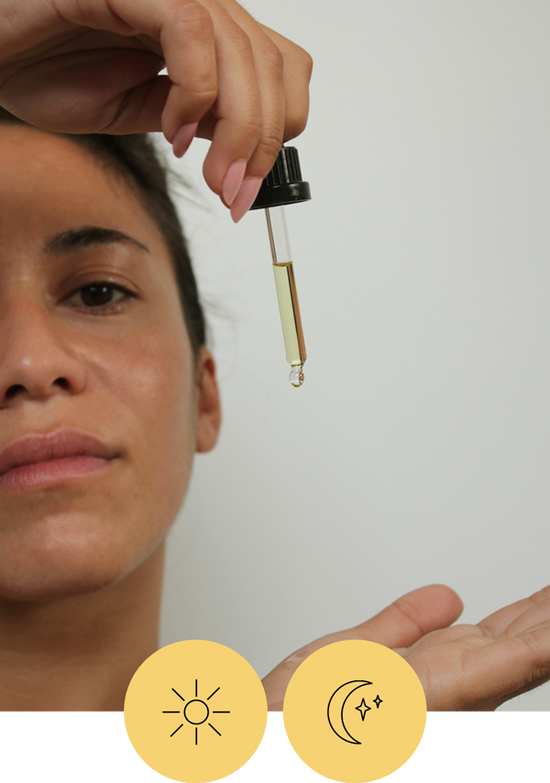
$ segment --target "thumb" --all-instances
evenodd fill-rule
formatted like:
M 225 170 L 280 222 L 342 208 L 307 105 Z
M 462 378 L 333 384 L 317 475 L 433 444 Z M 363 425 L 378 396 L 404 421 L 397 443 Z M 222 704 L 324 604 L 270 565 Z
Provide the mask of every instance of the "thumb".
M 462 601 L 452 589 L 444 585 L 435 584 L 416 589 L 402 596 L 369 620 L 345 632 L 352 635 L 346 638 L 359 638 L 376 642 L 391 648 L 408 647 L 430 632 L 449 626 L 458 619 L 463 609 Z
M 404 595 L 369 620 L 355 627 L 324 636 L 299 649 L 273 669 L 263 680 L 270 710 L 281 710 L 286 688 L 294 672 L 303 660 L 318 649 L 334 642 L 352 639 L 361 639 L 375 642 L 391 648 L 408 647 L 429 632 L 449 626 L 459 617 L 463 609 L 462 601 L 450 587 L 436 584 L 419 588 Z

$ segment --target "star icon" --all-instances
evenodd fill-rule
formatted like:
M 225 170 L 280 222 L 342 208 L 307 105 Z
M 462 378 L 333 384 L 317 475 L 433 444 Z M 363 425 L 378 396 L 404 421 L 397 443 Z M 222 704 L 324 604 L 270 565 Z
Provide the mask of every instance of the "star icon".
M 371 708 L 366 704 L 364 698 L 363 698 L 360 704 L 354 709 L 356 709 L 361 712 L 361 717 L 362 721 L 364 721 L 367 710 L 368 712 Z
M 382 702 L 383 704 L 383 699 L 382 701 L 379 695 L 377 695 L 376 699 L 373 700 L 377 707 L 377 710 Z

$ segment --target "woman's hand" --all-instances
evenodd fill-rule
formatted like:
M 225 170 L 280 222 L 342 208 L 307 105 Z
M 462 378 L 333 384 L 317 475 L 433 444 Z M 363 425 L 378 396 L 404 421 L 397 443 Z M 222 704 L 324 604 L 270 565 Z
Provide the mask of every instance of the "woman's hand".
M 13 0 L 4 0 L 0 7 L 0 105 L 36 127 L 57 132 L 126 134 L 162 130 L 177 156 L 182 156 L 195 135 L 213 140 L 203 166 L 206 182 L 232 209 L 233 219 L 240 219 L 254 199 L 261 182 L 271 168 L 283 141 L 298 135 L 305 127 L 308 111 L 308 87 L 312 65 L 308 53 L 285 38 L 257 22 L 234 0 Z M 157 75 L 166 66 L 169 76 Z
M 377 642 L 394 649 L 408 661 L 421 680 L 426 696 L 428 709 L 449 711 L 493 710 L 509 699 L 534 688 L 550 679 L 550 586 L 489 616 L 476 625 L 458 625 L 449 627 L 460 615 L 463 607 L 460 598 L 449 588 L 442 585 L 433 585 L 418 589 L 403 596 L 370 620 L 354 628 L 323 637 L 301 649 L 277 666 L 263 681 L 270 709 L 280 711 L 288 682 L 298 665 L 311 653 L 327 644 L 346 639 L 362 639 Z

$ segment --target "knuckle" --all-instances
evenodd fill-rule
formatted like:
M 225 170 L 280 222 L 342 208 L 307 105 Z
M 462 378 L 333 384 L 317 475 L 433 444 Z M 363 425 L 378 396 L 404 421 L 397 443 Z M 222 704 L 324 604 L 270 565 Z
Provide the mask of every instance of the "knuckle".
M 265 178 L 272 168 L 281 149 L 282 143 L 282 129 L 279 129 L 275 123 L 266 125 L 264 123 L 263 127 L 247 169 L 249 176 L 256 176 Z
M 197 121 L 204 117 L 216 102 L 218 95 L 217 86 L 213 85 L 211 80 L 199 74 L 187 82 L 184 87 L 172 86 L 169 92 L 168 98 L 163 111 L 163 121 L 167 115 L 176 119 L 172 120 L 177 123 L 173 133 L 182 123 L 187 122 Z
M 266 35 L 266 40 L 262 52 L 262 56 L 267 68 L 271 75 L 275 77 L 278 81 L 282 81 L 284 69 L 284 58 L 280 50 L 272 42 Z
M 170 20 L 170 25 L 183 28 L 187 34 L 197 38 L 208 38 L 214 36 L 214 27 L 212 18 L 206 8 L 195 0 L 189 0 L 185 2 L 177 1 L 172 3 L 172 8 L 173 14 Z
M 218 94 L 217 87 L 212 86 L 211 80 L 201 79 L 194 84 L 190 82 L 186 87 L 186 98 L 185 102 L 188 109 L 195 117 L 195 113 L 199 116 L 203 116 L 206 112 L 216 101 Z
M 246 33 L 236 24 L 232 22 L 231 27 L 231 47 L 232 53 L 251 62 L 253 61 L 252 43 Z
M 285 124 L 285 140 L 297 137 L 306 129 L 308 113 L 306 109 L 287 116 Z
M 313 70 L 313 57 L 304 49 L 302 47 L 296 46 L 293 52 L 293 58 L 301 72 L 305 73 L 308 83 L 311 78 Z
M 280 150 L 281 150 L 282 142 L 281 136 L 273 134 L 265 134 L 260 140 L 257 147 L 256 153 L 270 161 L 270 167 L 272 166 Z M 269 174 L 269 169 L 265 171 Z
M 257 145 L 259 144 L 261 138 L 262 128 L 262 115 L 255 112 L 250 112 L 239 117 L 239 128 L 240 134 L 250 142 Z

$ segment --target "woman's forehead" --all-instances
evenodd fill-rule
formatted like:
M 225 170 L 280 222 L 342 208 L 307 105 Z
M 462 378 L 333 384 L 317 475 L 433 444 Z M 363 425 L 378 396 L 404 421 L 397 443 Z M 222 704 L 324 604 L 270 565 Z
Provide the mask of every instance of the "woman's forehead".
M 24 126 L 0 124 L 0 159 L 2 166 L 2 177 L 0 181 L 0 194 L 6 191 L 8 182 L 17 189 L 30 188 L 27 196 L 40 195 L 40 183 L 50 187 L 53 192 L 63 189 L 76 192 L 87 190 L 91 184 L 103 191 L 113 191 L 113 199 L 120 198 L 123 180 L 82 145 L 63 136 Z M 93 198 L 93 193 L 89 191 L 89 196 Z
M 34 229 L 41 232 L 84 224 L 103 225 L 107 228 L 137 232 L 148 239 L 143 244 L 163 243 L 156 225 L 124 178 L 98 158 L 89 150 L 65 137 L 25 126 L 0 125 L 0 234 L 4 239 L 19 228 L 29 239 Z

